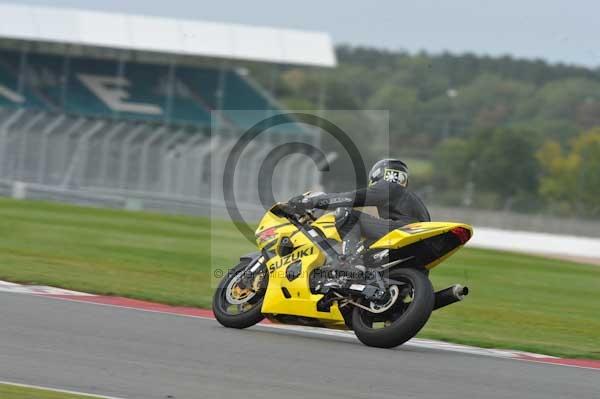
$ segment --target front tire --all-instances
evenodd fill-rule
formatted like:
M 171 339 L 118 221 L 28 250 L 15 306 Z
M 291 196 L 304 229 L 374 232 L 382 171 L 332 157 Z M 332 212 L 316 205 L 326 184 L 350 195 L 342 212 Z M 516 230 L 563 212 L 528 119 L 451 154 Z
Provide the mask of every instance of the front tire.
M 415 336 L 424 326 L 428 320 L 433 310 L 435 300 L 433 287 L 427 275 L 423 271 L 408 269 L 397 269 L 390 271 L 389 279 L 402 282 L 408 285 L 407 289 L 411 294 L 409 302 L 399 297 L 394 305 L 383 313 L 376 314 L 354 306 L 352 317 L 352 327 L 356 335 L 361 342 L 368 346 L 383 348 L 391 348 L 402 344 Z M 376 327 L 383 325 L 380 329 Z
M 248 262 L 242 262 L 234 267 L 221 281 L 214 294 L 212 307 L 215 317 L 220 324 L 226 327 L 231 328 L 241 329 L 253 326 L 263 320 L 264 316 L 261 312 L 262 305 L 264 297 L 264 290 L 255 293 L 248 301 L 241 304 L 237 303 L 231 303 L 230 295 L 227 294 L 232 288 L 232 284 L 235 284 L 235 279 L 239 279 L 241 275 L 248 265 Z

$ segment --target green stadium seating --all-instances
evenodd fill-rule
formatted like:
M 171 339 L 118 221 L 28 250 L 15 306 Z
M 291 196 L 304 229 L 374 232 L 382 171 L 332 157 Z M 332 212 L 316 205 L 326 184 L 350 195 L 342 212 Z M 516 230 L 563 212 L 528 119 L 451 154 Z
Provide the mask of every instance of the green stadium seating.
M 56 55 L 29 53 L 25 57 L 14 51 L 0 50 L 0 107 L 28 107 L 73 115 L 103 117 L 112 119 L 143 120 L 205 126 L 210 126 L 210 111 L 219 110 L 225 121 L 240 128 L 246 128 L 279 109 L 268 96 L 238 72 L 230 69 L 222 71 L 217 68 L 205 67 L 177 66 L 172 74 L 168 65 L 133 62 L 127 62 L 119 65 L 118 61 L 78 57 L 67 58 Z M 218 88 L 221 82 L 225 87 L 223 94 L 219 99 Z M 109 90 L 108 98 L 102 96 L 102 89 Z M 235 112 L 242 110 L 257 112 Z M 113 103 L 116 95 L 118 104 Z M 26 71 L 20 78 L 20 71 Z M 173 93 L 169 101 L 168 93 Z M 119 77 L 124 80 L 115 82 Z

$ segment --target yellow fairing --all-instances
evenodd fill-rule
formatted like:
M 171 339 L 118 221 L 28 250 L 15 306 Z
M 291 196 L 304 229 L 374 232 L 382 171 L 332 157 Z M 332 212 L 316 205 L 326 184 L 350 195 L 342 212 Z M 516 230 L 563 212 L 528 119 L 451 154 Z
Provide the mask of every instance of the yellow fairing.
M 282 238 L 286 237 L 291 238 L 294 248 L 311 242 L 307 237 L 299 233 L 298 228 L 284 218 L 277 216 L 268 211 L 261 221 L 256 231 L 258 248 L 262 250 L 266 247 L 273 248 L 277 248 Z M 341 241 L 341 238 L 335 224 L 335 215 L 332 213 L 327 213 L 312 223 L 312 226 L 318 229 L 324 234 L 326 238 Z M 272 228 L 276 228 L 276 234 L 271 241 L 260 241 L 259 237 L 262 232 Z
M 264 315 L 290 315 L 307 317 L 319 320 L 323 325 L 334 328 L 345 328 L 344 320 L 336 304 L 332 305 L 328 312 L 321 312 L 317 310 L 317 303 L 324 295 L 311 293 L 309 285 L 309 276 L 312 271 L 325 263 L 325 257 L 321 251 L 309 238 L 286 219 L 278 217 L 269 211 L 261 221 L 256 233 L 258 238 L 263 231 L 276 227 L 277 237 L 270 241 L 259 243 L 261 250 L 266 246 L 270 248 L 277 248 L 282 238 L 287 237 L 291 240 L 295 249 L 292 253 L 286 256 L 281 256 L 277 254 L 266 263 L 269 271 L 269 281 L 261 310 Z M 320 229 L 328 237 L 339 240 L 339 235 L 334 225 L 335 219 L 333 214 L 327 214 L 313 222 L 313 227 Z M 286 276 L 287 267 L 296 262 L 301 262 L 301 274 L 290 282 Z M 285 298 L 284 289 L 289 293 L 290 298 Z
M 398 249 L 409 245 L 450 231 L 456 228 L 463 228 L 468 230 L 472 237 L 473 231 L 472 227 L 466 224 L 447 222 L 421 222 L 407 225 L 392 231 L 371 245 L 369 249 Z M 442 262 L 458 250 L 462 246 L 457 246 L 455 249 L 424 267 L 431 269 Z
M 338 241 L 342 241 L 336 226 L 335 215 L 332 213 L 327 213 L 312 223 L 312 226 L 322 231 L 326 238 L 331 239 Z
M 283 314 L 307 317 L 318 319 L 325 324 L 343 324 L 344 320 L 336 304 L 332 305 L 328 312 L 318 312 L 316 303 L 324 296 L 320 294 L 312 294 L 309 285 L 309 276 L 312 271 L 324 264 L 325 256 L 312 242 L 298 248 L 291 254 L 284 257 L 275 257 L 267 263 L 269 274 L 269 281 L 262 307 L 262 313 L 269 314 Z M 287 267 L 297 261 L 302 263 L 300 276 L 290 281 L 286 276 Z M 285 292 L 291 297 L 286 299 Z

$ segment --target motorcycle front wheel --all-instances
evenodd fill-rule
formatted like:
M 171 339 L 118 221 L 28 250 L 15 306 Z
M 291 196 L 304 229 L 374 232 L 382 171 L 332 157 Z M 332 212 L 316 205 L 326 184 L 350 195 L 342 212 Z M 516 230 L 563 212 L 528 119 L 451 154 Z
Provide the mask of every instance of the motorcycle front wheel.
M 352 327 L 358 339 L 367 346 L 386 348 L 391 348 L 402 344 L 412 338 L 421 330 L 428 320 L 433 310 L 435 300 L 433 287 L 427 275 L 422 271 L 414 269 L 403 269 L 399 268 L 389 272 L 388 278 L 403 284 L 390 285 L 386 303 L 367 302 L 362 304 L 372 311 L 358 307 L 354 307 L 352 315 Z
M 214 294 L 212 307 L 215 317 L 219 323 L 226 327 L 241 329 L 253 326 L 265 318 L 261 312 L 264 295 L 264 289 L 258 290 L 256 286 L 252 287 L 246 287 L 242 282 L 242 278 L 248 264 L 247 262 L 242 262 L 234 267 L 221 281 Z M 255 278 L 267 278 L 267 274 L 265 270 L 263 273 L 259 273 Z M 265 286 L 264 282 L 259 282 L 253 279 L 252 283 L 262 287 Z

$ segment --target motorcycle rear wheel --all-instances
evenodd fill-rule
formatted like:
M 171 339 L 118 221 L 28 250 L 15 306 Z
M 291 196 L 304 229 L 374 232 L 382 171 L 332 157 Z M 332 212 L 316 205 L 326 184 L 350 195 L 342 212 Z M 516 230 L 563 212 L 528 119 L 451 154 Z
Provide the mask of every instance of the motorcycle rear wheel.
M 239 303 L 232 303 L 231 296 L 228 292 L 232 289 L 232 285 L 235 284 L 235 279 L 239 279 L 248 264 L 247 262 L 242 262 L 234 267 L 221 281 L 214 294 L 212 307 L 215 317 L 220 324 L 226 327 L 240 329 L 247 328 L 256 324 L 263 320 L 264 316 L 261 312 L 262 304 L 264 297 L 264 292 L 259 292 L 247 299 L 247 302 Z
M 408 268 L 404 269 L 400 268 L 390 271 L 388 279 L 406 283 L 409 294 L 404 298 L 398 298 L 394 304 L 383 313 L 373 313 L 355 306 L 352 315 L 352 327 L 356 335 L 361 342 L 368 346 L 383 348 L 391 348 L 402 344 L 412 338 L 422 329 L 428 320 L 433 310 L 435 300 L 433 287 L 427 275 L 422 271 Z M 369 303 L 363 304 L 369 307 Z

